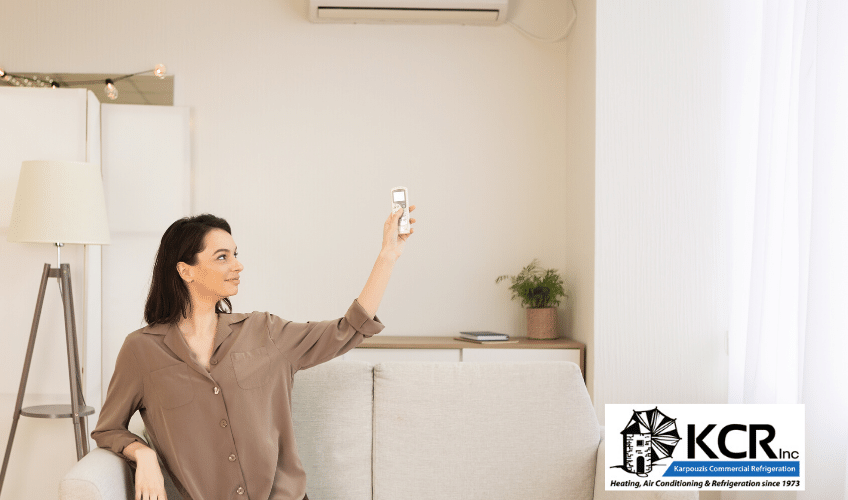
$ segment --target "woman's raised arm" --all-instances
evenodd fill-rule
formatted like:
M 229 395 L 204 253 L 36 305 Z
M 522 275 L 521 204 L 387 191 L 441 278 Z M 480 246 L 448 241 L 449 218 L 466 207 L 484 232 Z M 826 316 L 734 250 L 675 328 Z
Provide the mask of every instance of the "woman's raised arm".
M 410 228 L 410 234 L 398 235 L 398 221 L 403 212 L 401 209 L 389 216 L 384 225 L 383 241 L 380 253 L 369 277 L 358 299 L 359 304 L 366 310 L 370 318 L 374 318 L 388 284 L 395 263 L 404 250 L 406 241 L 415 230 Z M 417 207 L 413 204 L 409 209 L 410 213 Z M 410 218 L 410 223 L 415 223 L 415 219 Z

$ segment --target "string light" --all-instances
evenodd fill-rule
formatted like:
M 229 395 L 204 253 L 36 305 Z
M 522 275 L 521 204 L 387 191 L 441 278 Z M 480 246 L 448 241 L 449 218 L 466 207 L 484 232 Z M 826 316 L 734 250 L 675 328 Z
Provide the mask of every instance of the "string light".
M 118 96 L 118 90 L 115 83 L 121 80 L 146 73 L 152 73 L 160 79 L 164 79 L 166 74 L 166 67 L 162 64 L 157 64 L 153 69 L 132 74 L 117 76 L 103 80 L 83 81 L 65 82 L 61 84 L 49 77 L 40 77 L 36 75 L 30 77 L 8 73 L 0 66 L 0 80 L 6 81 L 11 85 L 21 87 L 45 87 L 59 88 L 60 86 L 69 87 L 90 85 L 101 83 L 105 85 L 105 91 L 108 98 L 114 101 Z
M 112 100 L 116 100 L 118 96 L 118 91 L 114 85 L 114 83 L 110 78 L 105 80 L 106 85 L 105 88 L 105 92 L 108 98 Z

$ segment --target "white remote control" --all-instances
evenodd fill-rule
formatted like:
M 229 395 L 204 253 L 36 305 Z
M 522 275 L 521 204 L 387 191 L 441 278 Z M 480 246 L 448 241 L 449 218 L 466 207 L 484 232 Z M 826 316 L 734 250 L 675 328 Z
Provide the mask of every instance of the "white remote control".
M 410 234 L 409 212 L 408 191 L 406 187 L 398 186 L 391 189 L 392 203 L 392 212 L 393 214 L 400 210 L 404 210 L 399 220 L 398 234 Z

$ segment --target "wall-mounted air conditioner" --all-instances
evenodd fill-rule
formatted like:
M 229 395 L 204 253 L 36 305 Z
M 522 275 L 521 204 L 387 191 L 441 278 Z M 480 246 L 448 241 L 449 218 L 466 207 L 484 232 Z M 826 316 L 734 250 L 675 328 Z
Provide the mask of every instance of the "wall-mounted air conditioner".
M 489 25 L 497 25 L 506 22 L 508 0 L 309 0 L 309 19 L 314 22 L 363 23 L 447 23 Z

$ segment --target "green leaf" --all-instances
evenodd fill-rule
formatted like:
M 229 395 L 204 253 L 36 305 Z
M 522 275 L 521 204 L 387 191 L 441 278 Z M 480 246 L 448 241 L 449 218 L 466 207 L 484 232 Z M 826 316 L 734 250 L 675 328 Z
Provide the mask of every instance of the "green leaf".
M 543 269 L 538 266 L 538 259 L 534 259 L 529 265 L 523 268 L 517 276 L 501 275 L 496 280 L 496 284 L 505 279 L 509 279 L 513 282 L 509 289 L 513 292 L 512 299 L 520 298 L 522 307 L 541 308 L 559 306 L 559 297 L 569 297 L 565 292 L 563 280 L 555 269 Z

